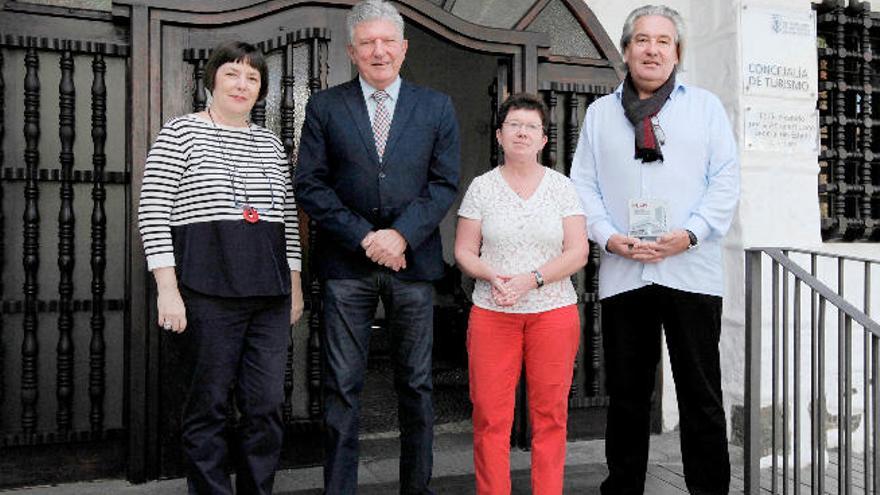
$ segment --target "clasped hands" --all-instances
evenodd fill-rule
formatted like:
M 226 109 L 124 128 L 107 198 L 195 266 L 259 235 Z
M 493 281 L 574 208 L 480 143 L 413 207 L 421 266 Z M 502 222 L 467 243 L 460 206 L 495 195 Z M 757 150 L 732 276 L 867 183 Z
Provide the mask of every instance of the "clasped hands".
M 370 231 L 361 242 L 361 246 L 365 249 L 366 254 L 368 258 L 379 265 L 387 267 L 396 272 L 406 268 L 405 252 L 407 245 L 405 238 L 398 232 L 393 229 L 384 229 L 376 231 Z
M 537 287 L 536 279 L 532 273 L 522 273 L 514 275 L 496 275 L 490 280 L 491 286 L 491 294 L 495 303 L 500 306 L 511 306 L 518 302 L 527 292 Z
M 606 249 L 610 252 L 626 258 L 644 263 L 657 263 L 664 259 L 681 253 L 687 250 L 690 245 L 690 239 L 685 229 L 677 229 L 667 233 L 653 241 L 648 241 L 620 234 L 613 234 L 608 240 Z

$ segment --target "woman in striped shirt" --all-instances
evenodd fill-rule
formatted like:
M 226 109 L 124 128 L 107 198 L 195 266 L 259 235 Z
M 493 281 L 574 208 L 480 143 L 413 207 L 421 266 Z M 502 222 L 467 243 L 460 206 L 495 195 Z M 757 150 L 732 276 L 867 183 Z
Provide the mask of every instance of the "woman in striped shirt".
M 229 390 L 233 387 L 240 418 L 240 453 L 236 479 L 237 493 L 271 493 L 283 437 L 282 417 L 283 383 L 290 327 L 302 316 L 303 304 L 300 280 L 301 260 L 297 217 L 289 162 L 278 138 L 271 131 L 248 122 L 252 107 L 268 93 L 268 68 L 259 50 L 246 42 L 231 42 L 216 47 L 206 65 L 206 85 L 211 93 L 211 104 L 205 111 L 173 118 L 164 125 L 149 153 L 146 163 L 139 209 L 139 225 L 147 261 L 157 283 L 158 325 L 168 331 L 185 334 L 194 370 L 183 418 L 183 447 L 188 467 L 189 493 L 233 493 L 225 469 L 228 447 L 223 434 L 226 422 Z

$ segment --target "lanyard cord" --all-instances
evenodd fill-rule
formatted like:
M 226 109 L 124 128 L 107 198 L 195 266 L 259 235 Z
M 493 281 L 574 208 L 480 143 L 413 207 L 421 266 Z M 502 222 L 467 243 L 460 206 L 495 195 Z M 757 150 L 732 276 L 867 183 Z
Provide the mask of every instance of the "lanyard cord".
M 238 208 L 242 207 L 247 209 L 252 207 L 249 198 L 247 181 L 239 173 L 237 162 L 232 161 L 231 168 L 227 170 L 230 181 L 233 197 L 234 206 Z M 220 137 L 220 133 L 209 106 L 207 110 L 208 115 L 212 123 L 217 143 L 222 148 L 224 161 L 229 165 L 230 163 L 228 151 L 224 142 Z M 261 157 L 257 160 L 260 166 L 259 170 L 268 183 L 271 203 L 270 210 L 275 210 L 274 191 L 273 184 L 265 170 L 265 165 Z M 243 204 L 238 201 L 238 197 L 235 179 L 238 175 L 244 194 L 244 202 Z M 256 141 L 249 123 L 247 126 L 251 142 L 254 148 L 256 147 Z M 249 152 L 250 156 L 253 162 L 253 155 Z

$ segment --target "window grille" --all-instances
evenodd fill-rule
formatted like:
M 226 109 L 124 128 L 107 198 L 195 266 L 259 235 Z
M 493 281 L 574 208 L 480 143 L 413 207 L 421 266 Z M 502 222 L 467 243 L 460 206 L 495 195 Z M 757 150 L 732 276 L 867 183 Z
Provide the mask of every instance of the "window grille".
M 874 60 L 873 53 L 880 53 L 880 12 L 871 12 L 869 3 L 838 0 L 825 0 L 820 4 L 813 5 L 817 12 L 818 103 L 820 119 L 819 194 L 822 238 L 829 241 L 880 241 L 880 102 L 874 103 L 874 95 L 880 94 L 880 57 Z

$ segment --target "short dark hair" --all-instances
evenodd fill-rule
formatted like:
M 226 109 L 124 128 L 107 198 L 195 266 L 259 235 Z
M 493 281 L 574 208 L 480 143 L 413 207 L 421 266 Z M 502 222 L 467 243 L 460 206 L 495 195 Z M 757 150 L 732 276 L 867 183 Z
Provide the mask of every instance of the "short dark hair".
M 261 78 L 261 82 L 258 101 L 266 97 L 268 90 L 268 68 L 260 50 L 252 44 L 242 41 L 231 41 L 222 43 L 214 48 L 205 66 L 205 83 L 208 90 L 213 92 L 216 72 L 223 65 L 227 63 L 244 63 L 259 71 Z
M 512 110 L 533 110 L 538 112 L 540 116 L 543 130 L 546 135 L 549 116 L 549 111 L 542 98 L 537 95 L 523 92 L 510 95 L 502 104 L 499 110 L 496 129 L 500 129 L 505 121 L 508 113 Z

